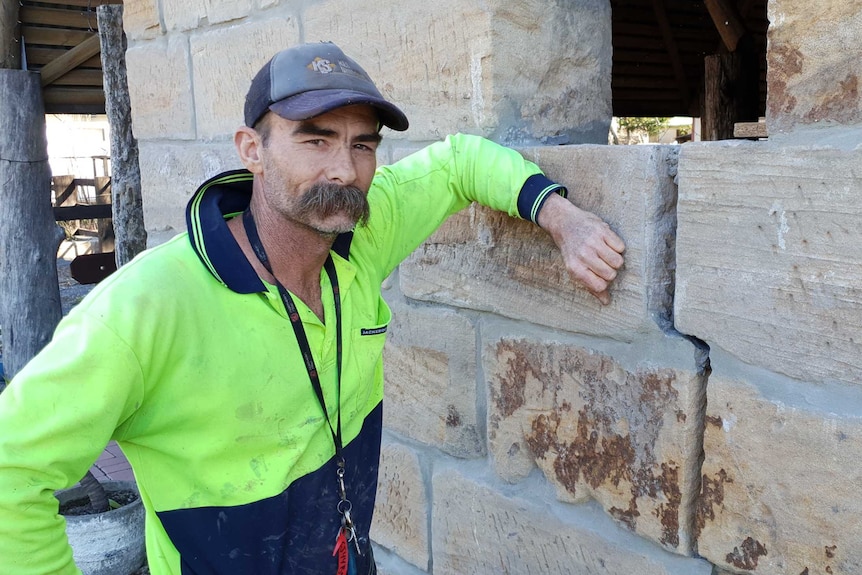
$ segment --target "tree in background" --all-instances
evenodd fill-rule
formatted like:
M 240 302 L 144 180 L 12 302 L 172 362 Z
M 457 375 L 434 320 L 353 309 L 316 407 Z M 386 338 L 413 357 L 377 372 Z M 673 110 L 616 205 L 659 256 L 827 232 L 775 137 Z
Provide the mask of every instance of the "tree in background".
M 668 128 L 669 118 L 661 117 L 619 117 L 617 120 L 621 130 L 625 130 L 625 137 L 626 141 L 621 143 L 632 143 L 632 139 L 637 139 L 644 134 L 648 137 L 657 135 Z

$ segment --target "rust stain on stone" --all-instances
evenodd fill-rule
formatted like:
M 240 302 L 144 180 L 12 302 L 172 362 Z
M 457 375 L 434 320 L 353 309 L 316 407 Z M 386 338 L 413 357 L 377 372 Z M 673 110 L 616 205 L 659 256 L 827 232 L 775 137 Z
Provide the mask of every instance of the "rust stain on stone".
M 707 415 L 705 418 L 706 424 L 721 428 L 723 427 L 723 422 L 721 417 Z
M 497 351 L 499 357 L 508 352 L 512 356 L 506 359 L 507 367 L 504 374 L 500 375 L 499 395 L 496 402 L 498 409 L 504 417 L 509 417 L 518 409 L 524 405 L 525 399 L 524 393 L 526 374 L 531 368 L 522 349 L 513 343 L 507 342 L 500 342 Z
M 636 526 L 636 518 L 640 516 L 640 514 L 637 508 L 636 498 L 632 497 L 630 501 L 629 508 L 624 510 L 617 507 L 611 507 L 608 512 L 618 521 L 625 525 L 629 530 L 634 531 Z
M 859 81 L 857 76 L 848 74 L 845 80 L 839 82 L 840 86 L 833 93 L 827 94 L 820 98 L 818 104 L 806 113 L 804 117 L 806 121 L 815 122 L 821 120 L 838 120 L 847 119 L 848 115 L 854 114 L 858 111 L 859 93 Z
M 769 106 L 773 111 L 786 114 L 791 112 L 796 108 L 797 100 L 792 94 L 788 93 L 787 87 L 788 79 L 800 75 L 804 62 L 804 56 L 799 50 L 792 46 L 785 44 L 771 48 L 768 69 L 769 99 Z
M 449 427 L 457 427 L 461 425 L 461 417 L 459 413 L 454 405 L 449 405 L 447 411 L 446 425 Z
M 577 431 L 575 439 L 570 442 L 560 441 L 557 431 L 561 421 L 561 415 L 558 411 L 537 416 L 532 422 L 530 435 L 525 439 L 532 455 L 536 458 L 545 458 L 550 451 L 556 456 L 553 462 L 554 471 L 557 479 L 569 493 L 575 494 L 578 482 L 582 480 L 594 489 L 607 481 L 617 487 L 623 479 L 630 479 L 630 469 L 634 459 L 634 450 L 629 437 L 601 437 L 597 431 L 589 425 L 586 411 L 582 409 L 578 414 Z
M 679 510 L 682 499 L 682 495 L 679 485 L 679 468 L 672 460 L 661 465 L 662 473 L 659 478 L 660 487 L 667 501 L 657 506 L 656 513 L 662 525 L 662 532 L 661 543 L 675 548 L 679 546 Z
M 713 521 L 715 518 L 715 506 L 722 507 L 724 498 L 724 485 L 733 481 L 724 469 L 721 469 L 712 479 L 703 474 L 702 481 L 701 494 L 696 507 L 694 538 L 698 538 L 707 521 Z
M 756 569 L 760 558 L 767 555 L 767 550 L 764 545 L 750 537 L 743 541 L 739 547 L 735 547 L 733 551 L 726 556 L 726 561 L 738 568 L 751 571 Z
M 837 550 L 837 546 L 835 545 L 831 545 L 833 546 L 825 546 L 825 553 L 826 557 L 831 559 L 835 557 L 835 551 Z

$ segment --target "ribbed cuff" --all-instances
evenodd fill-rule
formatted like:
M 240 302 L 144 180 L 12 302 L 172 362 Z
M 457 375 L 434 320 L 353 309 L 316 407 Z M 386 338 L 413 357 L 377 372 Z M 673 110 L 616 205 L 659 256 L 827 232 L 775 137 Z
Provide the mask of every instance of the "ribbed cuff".
M 527 179 L 520 191 L 517 204 L 519 214 L 522 219 L 529 220 L 536 223 L 538 215 L 544 203 L 552 193 L 556 193 L 563 197 L 567 197 L 568 192 L 567 188 L 552 181 L 542 174 L 535 174 Z

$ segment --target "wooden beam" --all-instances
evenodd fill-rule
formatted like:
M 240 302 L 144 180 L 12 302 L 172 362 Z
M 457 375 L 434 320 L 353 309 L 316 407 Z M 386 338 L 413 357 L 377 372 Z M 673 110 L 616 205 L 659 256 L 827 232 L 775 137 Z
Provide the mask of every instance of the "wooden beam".
M 58 58 L 69 50 L 61 48 L 53 49 L 27 46 L 26 50 L 28 63 L 32 66 L 42 66 L 49 63 Z M 101 60 L 98 54 L 78 66 L 78 68 L 82 68 L 101 69 Z
M 55 46 L 68 47 L 74 47 L 80 44 L 95 34 L 91 32 L 80 30 L 72 30 L 57 28 L 47 28 L 35 26 L 22 26 L 22 36 L 27 45 L 33 45 Z
M 53 210 L 55 221 L 66 221 L 82 219 L 91 219 L 112 218 L 112 204 L 105 204 L 85 205 L 81 205 L 66 207 L 54 207 Z
M 43 4 L 80 7 L 85 8 L 94 8 L 103 4 L 122 4 L 123 0 L 38 0 L 38 4 Z M 35 2 L 25 0 L 24 5 L 31 5 Z
M 746 32 L 745 26 L 734 4 L 729 0 L 703 0 L 716 28 L 725 46 L 730 53 L 736 51 L 737 45 Z
M 768 138 L 768 131 L 765 122 L 739 122 L 734 124 L 733 135 L 736 138 Z
M 66 28 L 76 28 L 95 31 L 97 24 L 97 18 L 95 12 L 28 6 L 20 7 L 19 20 L 26 25 L 55 26 Z
M 101 70 L 85 69 L 76 68 L 67 73 L 56 80 L 51 84 L 54 86 L 88 86 L 101 88 L 103 84 L 103 75 Z
M 89 112 L 92 113 L 104 113 L 104 91 L 100 88 L 84 88 L 50 87 L 43 90 L 43 97 L 46 108 L 50 107 L 54 108 L 59 105 L 64 107 L 87 106 L 95 105 L 102 108 L 102 112 Z
M 661 32 L 664 43 L 673 68 L 679 94 L 681 100 L 685 109 L 689 108 L 690 100 L 688 83 L 685 72 L 667 15 L 667 12 L 664 0 L 652 0 L 652 7 Z
M 43 87 L 50 84 L 57 79 L 100 52 L 100 41 L 98 35 L 92 35 L 83 42 L 70 50 L 59 58 L 41 68 L 42 82 Z

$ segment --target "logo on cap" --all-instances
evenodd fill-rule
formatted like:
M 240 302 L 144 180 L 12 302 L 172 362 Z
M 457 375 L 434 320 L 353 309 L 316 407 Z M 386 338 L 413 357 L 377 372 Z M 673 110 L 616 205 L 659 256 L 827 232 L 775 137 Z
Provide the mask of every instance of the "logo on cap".
M 320 57 L 316 57 L 307 67 L 311 70 L 323 74 L 327 74 L 333 71 L 332 63 L 328 60 Z

